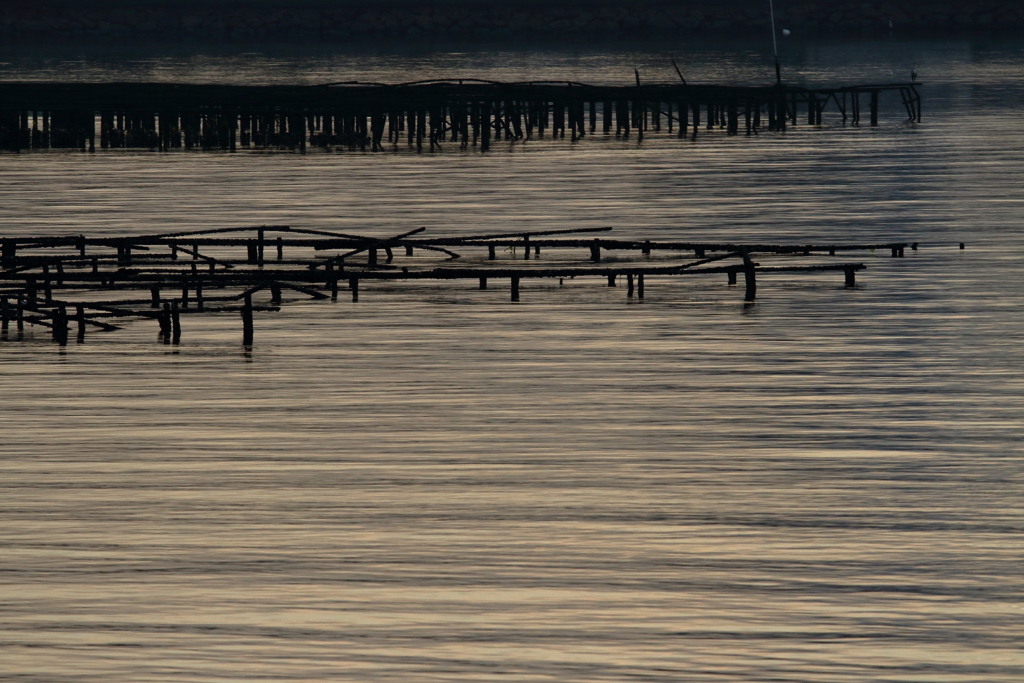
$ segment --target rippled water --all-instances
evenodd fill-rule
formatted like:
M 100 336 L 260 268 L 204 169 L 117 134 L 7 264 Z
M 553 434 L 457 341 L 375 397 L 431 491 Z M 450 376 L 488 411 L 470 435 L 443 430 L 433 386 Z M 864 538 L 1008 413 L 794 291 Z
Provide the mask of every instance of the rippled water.
M 551 140 L 495 145 L 491 152 L 258 154 L 46 153 L 0 155 L 0 229 L 4 234 L 145 232 L 268 223 L 389 235 L 424 224 L 434 234 L 612 225 L 621 236 L 739 241 L 920 241 L 902 260 L 865 252 L 856 290 L 845 290 L 838 274 L 763 276 L 754 307 L 722 281 L 650 279 L 642 303 L 593 281 L 526 282 L 518 305 L 501 285 L 483 292 L 459 283 L 364 286 L 359 303 L 289 301 L 280 313 L 257 316 L 253 354 L 245 356 L 236 317 L 187 317 L 180 347 L 160 345 L 155 325 L 143 322 L 60 349 L 40 330 L 0 346 L 0 388 L 4 397 L 0 473 L 0 679 L 16 681 L 488 680 L 559 681 L 1019 681 L 1024 675 L 1021 622 L 1024 281 L 1020 270 L 1022 44 L 864 42 L 786 47 L 794 81 L 874 80 L 918 62 L 926 86 L 923 124 L 901 124 L 899 101 L 884 101 L 881 128 L 806 128 L 747 137 Z M 278 48 L 257 54 L 141 51 L 137 54 L 3 52 L 0 77 L 252 81 L 397 80 L 448 75 L 620 82 L 676 59 L 706 80 L 771 78 L 764 55 L 739 46 L 630 47 L 588 51 L 334 52 Z

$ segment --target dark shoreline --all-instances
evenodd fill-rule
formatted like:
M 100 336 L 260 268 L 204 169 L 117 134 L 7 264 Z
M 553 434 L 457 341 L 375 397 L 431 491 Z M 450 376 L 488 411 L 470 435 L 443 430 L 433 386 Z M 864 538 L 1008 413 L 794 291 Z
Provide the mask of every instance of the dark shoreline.
M 286 7 L 271 0 L 244 3 L 233 0 L 214 0 L 204 3 L 179 3 L 155 2 L 144 8 L 118 1 L 85 7 L 58 1 L 47 4 L 18 6 L 0 14 L 0 35 L 7 41 L 35 41 L 56 39 L 147 40 L 295 40 L 333 43 L 381 37 L 436 38 L 520 38 L 553 42 L 584 39 L 763 34 L 770 25 L 768 3 L 757 0 L 725 0 L 715 3 L 646 2 L 626 7 L 598 2 L 581 6 L 557 1 L 547 3 L 517 2 L 492 8 L 458 0 L 435 0 L 413 5 L 398 1 L 369 7 L 342 1 L 301 0 Z M 1024 2 L 1008 0 L 981 0 L 969 4 L 912 0 L 873 3 L 844 0 L 837 2 L 776 2 L 776 25 L 798 33 L 881 37 L 893 34 L 904 37 L 992 34 L 1017 34 L 1024 30 Z

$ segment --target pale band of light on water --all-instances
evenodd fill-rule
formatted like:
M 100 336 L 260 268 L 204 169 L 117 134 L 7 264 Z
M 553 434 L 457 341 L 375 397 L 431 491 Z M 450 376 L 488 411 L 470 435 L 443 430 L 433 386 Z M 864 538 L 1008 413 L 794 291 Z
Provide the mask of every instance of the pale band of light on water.
M 244 355 L 237 315 L 187 318 L 180 347 L 165 347 L 147 321 L 61 349 L 40 329 L 0 344 L 3 427 L 0 433 L 0 678 L 15 681 L 624 681 L 1018 681 L 1024 678 L 1021 620 L 1024 284 L 1021 267 L 1022 44 L 887 41 L 793 43 L 781 43 L 784 81 L 818 83 L 898 78 L 920 64 L 925 121 L 910 126 L 899 100 L 884 101 L 880 127 L 843 128 L 828 110 L 822 127 L 731 137 L 719 131 L 684 140 L 663 136 L 495 143 L 487 154 L 446 145 L 441 151 L 266 153 L 47 152 L 0 155 L 0 232 L 6 235 L 144 233 L 263 223 L 388 235 L 423 226 L 442 234 L 612 225 L 621 237 L 775 242 L 920 241 L 902 260 L 870 252 L 852 290 L 835 274 L 763 277 L 754 307 L 722 279 L 648 280 L 643 303 L 597 281 L 524 282 L 520 304 L 509 303 L 506 283 L 480 292 L 473 283 L 362 286 L 359 303 L 291 300 L 279 314 L 257 316 L 253 353 Z M 737 45 L 650 46 L 571 51 L 352 51 L 279 47 L 248 55 L 189 47 L 43 57 L 27 48 L 1 53 L 0 78 L 262 82 L 399 81 L 450 76 L 630 83 L 636 67 L 644 78 L 675 80 L 674 57 L 688 81 L 773 82 L 772 54 Z

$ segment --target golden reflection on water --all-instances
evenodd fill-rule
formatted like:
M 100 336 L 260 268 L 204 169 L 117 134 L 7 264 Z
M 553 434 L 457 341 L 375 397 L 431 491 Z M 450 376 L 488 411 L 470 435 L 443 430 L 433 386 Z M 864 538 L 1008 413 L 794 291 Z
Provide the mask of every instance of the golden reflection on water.
M 0 345 L 0 387 L 6 396 L 0 452 L 0 590 L 4 670 L 17 680 L 538 680 L 960 680 L 1017 681 L 1024 673 L 1020 637 L 1022 375 L 1017 352 L 1022 336 L 1017 190 L 1022 182 L 1015 108 L 991 109 L 962 118 L 966 106 L 1005 86 L 1006 55 L 967 63 L 955 49 L 921 127 L 807 131 L 751 139 L 700 135 L 697 141 L 588 139 L 578 145 L 542 141 L 479 153 L 398 154 L 43 154 L 0 157 L 0 216 L 5 234 L 143 232 L 277 222 L 388 234 L 425 224 L 438 233 L 612 225 L 624 236 L 747 240 L 920 240 L 923 248 L 901 260 L 868 253 L 855 291 L 833 275 L 763 277 L 754 308 L 724 282 L 651 278 L 642 304 L 597 281 L 525 282 L 520 304 L 510 304 L 506 282 L 483 291 L 457 284 L 366 285 L 357 304 L 288 300 L 282 312 L 256 317 L 256 343 L 246 360 L 235 316 L 187 318 L 180 348 L 165 348 L 145 321 L 58 352 L 40 330 Z M 990 80 L 988 94 L 963 88 L 971 68 Z

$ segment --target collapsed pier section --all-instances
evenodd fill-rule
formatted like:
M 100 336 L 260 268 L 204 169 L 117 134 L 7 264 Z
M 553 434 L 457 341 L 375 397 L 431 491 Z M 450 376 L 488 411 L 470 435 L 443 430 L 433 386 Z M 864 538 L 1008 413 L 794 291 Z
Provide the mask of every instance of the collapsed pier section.
M 730 287 L 743 277 L 745 303 L 756 301 L 759 274 L 842 272 L 846 289 L 856 286 L 855 274 L 866 267 L 864 263 L 831 259 L 841 252 L 888 249 L 894 258 L 903 256 L 906 243 L 826 245 L 701 243 L 619 239 L 569 233 L 607 233 L 611 228 L 599 228 L 424 238 L 422 228 L 383 238 L 273 225 L 142 236 L 88 238 L 84 236 L 0 238 L 0 341 L 22 340 L 26 324 L 49 328 L 56 343 L 67 344 L 70 328 L 77 327 L 77 339 L 84 342 L 87 330 L 112 331 L 125 319 L 154 319 L 165 344 L 180 341 L 182 315 L 229 312 L 242 315 L 244 345 L 252 345 L 254 312 L 279 311 L 285 291 L 316 299 L 337 299 L 340 289 L 347 288 L 354 303 L 360 300 L 360 283 L 389 282 L 394 285 L 416 281 L 469 281 L 483 291 L 507 280 L 511 302 L 519 302 L 523 281 L 546 279 L 590 278 L 614 288 L 624 281 L 627 300 L 642 300 L 653 279 L 722 274 Z M 480 254 L 464 265 L 454 263 L 468 249 Z M 263 305 L 254 302 L 261 291 L 270 295 Z

